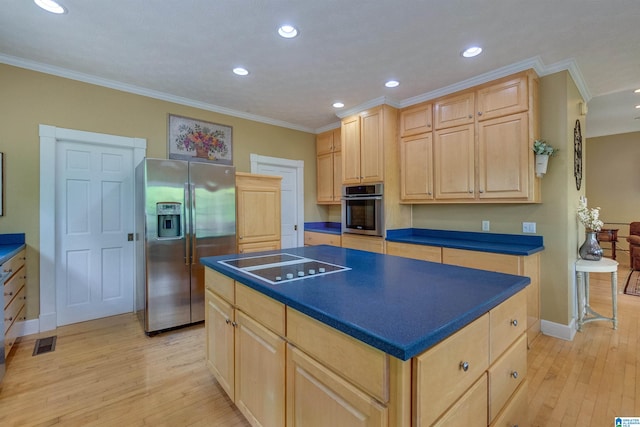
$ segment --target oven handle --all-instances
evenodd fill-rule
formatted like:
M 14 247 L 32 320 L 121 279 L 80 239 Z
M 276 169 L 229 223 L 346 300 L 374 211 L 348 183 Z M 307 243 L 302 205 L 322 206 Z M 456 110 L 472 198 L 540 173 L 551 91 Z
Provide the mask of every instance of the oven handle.
M 344 200 L 382 200 L 382 196 L 342 196 L 341 199 Z

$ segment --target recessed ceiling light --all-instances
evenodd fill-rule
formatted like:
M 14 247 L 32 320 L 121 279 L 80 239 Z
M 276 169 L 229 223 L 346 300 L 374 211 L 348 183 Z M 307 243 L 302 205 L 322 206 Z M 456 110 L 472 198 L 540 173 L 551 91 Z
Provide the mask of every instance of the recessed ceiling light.
M 640 105 L 636 105 L 635 107 L 636 109 L 640 109 Z
M 248 70 L 244 69 L 246 68 L 239 67 L 237 67 L 233 69 L 233 72 L 237 75 L 241 76 L 245 76 L 249 74 Z
M 298 30 L 294 27 L 290 25 L 284 25 L 280 27 L 279 26 L 278 33 L 279 35 L 284 38 L 293 38 L 297 36 L 298 34 Z
M 54 0 L 34 0 L 35 4 L 41 8 L 49 12 L 56 14 L 64 14 L 66 11 L 66 9 Z
M 640 89 L 637 89 L 633 92 L 637 93 L 640 93 Z
M 394 88 L 398 86 L 399 86 L 399 82 L 395 80 L 390 80 L 385 83 L 386 88 L 387 87 L 390 88 Z
M 334 102 L 333 105 L 334 108 L 342 108 L 344 107 L 344 103 L 340 102 Z
M 482 52 L 482 48 L 477 46 L 473 46 L 463 51 L 462 54 L 463 57 L 468 58 L 474 57 L 478 55 Z

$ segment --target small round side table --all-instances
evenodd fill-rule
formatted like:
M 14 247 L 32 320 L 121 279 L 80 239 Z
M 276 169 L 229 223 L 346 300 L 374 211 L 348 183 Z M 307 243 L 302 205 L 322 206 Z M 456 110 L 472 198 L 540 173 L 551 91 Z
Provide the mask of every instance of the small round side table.
M 593 261 L 580 259 L 575 262 L 578 305 L 578 331 L 581 331 L 583 324 L 593 321 L 601 320 L 613 322 L 613 329 L 617 329 L 617 276 L 618 262 L 608 258 L 602 258 L 598 261 Z M 594 311 L 589 304 L 589 272 L 611 272 L 612 304 L 612 317 L 606 317 Z

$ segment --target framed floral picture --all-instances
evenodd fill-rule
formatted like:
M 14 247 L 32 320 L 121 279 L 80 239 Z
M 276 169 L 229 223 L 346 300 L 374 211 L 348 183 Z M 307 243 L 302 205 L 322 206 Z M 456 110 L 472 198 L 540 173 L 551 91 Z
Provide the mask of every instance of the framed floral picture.
M 193 161 L 211 162 L 232 165 L 232 127 L 190 118 L 169 114 L 168 121 L 168 158 Z

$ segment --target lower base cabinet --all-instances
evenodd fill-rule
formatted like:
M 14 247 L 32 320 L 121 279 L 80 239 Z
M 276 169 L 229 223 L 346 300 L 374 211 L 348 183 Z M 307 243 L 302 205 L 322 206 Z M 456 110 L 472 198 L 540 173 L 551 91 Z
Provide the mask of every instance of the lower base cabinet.
M 207 367 L 252 426 L 297 427 L 419 427 L 436 425 L 501 426 L 527 426 L 526 341 L 526 288 L 449 337 L 410 360 L 402 361 L 361 342 L 210 269 L 205 268 L 206 304 Z

